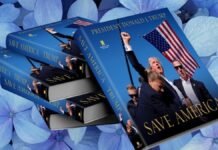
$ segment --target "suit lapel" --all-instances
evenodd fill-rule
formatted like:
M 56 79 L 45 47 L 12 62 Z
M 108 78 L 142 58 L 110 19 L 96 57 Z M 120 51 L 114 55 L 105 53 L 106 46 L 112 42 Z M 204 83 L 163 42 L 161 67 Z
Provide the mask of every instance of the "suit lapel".
M 184 97 L 187 97 L 186 93 L 182 84 L 182 80 L 180 78 L 177 83 L 178 85 L 179 90 L 180 90 Z

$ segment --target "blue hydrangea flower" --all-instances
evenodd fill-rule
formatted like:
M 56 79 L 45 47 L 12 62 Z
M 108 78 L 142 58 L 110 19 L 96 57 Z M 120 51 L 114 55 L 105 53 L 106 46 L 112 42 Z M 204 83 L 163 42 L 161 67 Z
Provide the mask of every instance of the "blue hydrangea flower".
M 39 147 L 43 150 L 51 150 L 49 149 L 56 150 L 70 150 L 74 149 L 81 150 L 87 149 L 85 150 L 96 150 L 97 144 L 96 144 L 99 137 L 99 129 L 98 131 L 96 127 L 89 127 L 84 134 L 81 135 L 81 140 L 76 142 L 70 139 L 69 132 L 66 130 L 56 131 L 52 131 L 52 133 L 50 137 L 49 137 L 47 141 L 37 144 L 30 144 L 26 143 L 23 141 L 15 134 L 13 138 L 13 148 L 16 149 L 36 150 L 40 149 L 39 148 Z M 85 128 L 81 128 L 82 133 L 83 132 Z M 74 135 L 76 136 L 80 136 L 79 132 L 77 132 L 79 135 Z M 76 129 L 75 130 L 79 131 L 80 129 L 80 128 Z M 70 129 L 73 130 L 74 130 L 74 129 Z
M 74 2 L 70 7 L 68 11 L 67 18 L 70 18 L 78 16 L 81 17 L 96 21 L 98 20 L 98 10 L 96 5 L 93 0 L 78 0 Z
M 34 16 L 35 20 L 38 25 L 42 25 L 51 23 L 56 22 L 61 20 L 63 15 L 62 1 L 60 0 L 37 0 L 35 4 L 34 11 Z
M 0 149 L 3 150 L 13 150 L 13 149 L 12 145 L 9 144 L 7 145 Z
M 217 52 L 218 45 L 217 47 L 218 31 L 218 18 L 206 16 L 200 16 L 192 19 L 187 23 L 184 29 L 184 31 L 187 37 L 193 46 L 199 56 L 202 57 L 210 56 Z
M 210 10 L 210 15 L 213 16 L 218 17 L 218 2 L 216 3 L 211 7 L 210 6 L 209 12 Z
M 10 142 L 12 137 L 13 131 L 15 131 L 18 136 L 24 141 L 28 143 L 38 143 L 47 140 L 47 139 L 50 135 L 50 133 L 46 127 L 47 126 L 43 126 L 42 120 L 43 119 L 39 117 L 39 112 L 35 112 L 37 111 L 33 103 L 23 98 L 11 93 L 4 90 L 0 87 L 0 140 L 0 148 L 5 146 Z
M 160 149 L 161 150 L 177 150 L 179 149 L 186 144 L 192 139 L 192 137 L 191 133 L 187 133 L 189 134 L 185 134 L 181 136 L 175 137 L 174 137 L 166 142 L 163 143 L 159 145 Z
M 192 0 L 197 7 L 202 8 L 210 8 L 211 7 L 218 2 L 218 0 Z
M 6 38 L 7 34 L 11 33 L 12 32 L 19 31 L 20 29 L 20 28 L 12 22 L 18 17 L 20 13 L 20 9 L 16 8 L 15 7 L 13 4 L 5 4 L 1 6 L 0 7 L 0 34 L 1 32 L 0 37 L 0 46 L 5 47 L 6 45 Z
M 128 137 L 125 133 L 121 125 L 119 124 L 114 124 L 116 125 L 112 125 L 96 126 L 103 132 L 100 135 L 98 143 L 98 149 L 111 150 L 132 150 L 134 149 L 133 146 L 128 138 Z
M 217 150 L 218 148 L 218 125 L 216 122 L 215 124 L 202 128 L 200 133 L 196 134 L 184 147 L 183 146 L 181 150 L 194 150 L 192 149 L 201 150 Z
M 110 20 L 128 16 L 136 14 L 142 13 L 160 8 L 168 7 L 171 11 L 175 11 L 177 10 L 184 5 L 187 1 L 188 0 L 175 0 L 177 1 L 171 0 L 142 0 L 119 0 L 119 2 L 125 7 L 117 7 L 112 9 L 105 13 L 101 19 L 99 20 L 102 22 Z

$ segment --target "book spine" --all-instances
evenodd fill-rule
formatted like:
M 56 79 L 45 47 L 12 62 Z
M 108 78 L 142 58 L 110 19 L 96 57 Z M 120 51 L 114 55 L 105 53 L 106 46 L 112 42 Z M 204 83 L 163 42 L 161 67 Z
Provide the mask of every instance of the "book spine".
M 28 80 L 30 77 L 29 76 L 17 71 L 17 70 L 2 63 L 1 63 L 0 67 L 1 79 L 0 77 L 2 88 L 3 88 L 18 95 L 30 100 L 35 103 L 42 105 L 58 113 L 62 113 L 61 112 L 58 107 L 49 103 L 49 102 L 35 94 L 29 90 L 27 86 Z
M 7 77 L 3 75 L 2 74 L 1 81 L 2 88 L 11 92 L 27 99 L 35 103 L 36 104 L 44 106 L 49 109 L 54 111 L 54 112 L 62 114 L 62 112 L 60 111 L 58 107 L 50 103 L 38 96 L 34 94 L 25 87 L 21 85 L 17 82 L 9 77 Z
M 122 99 L 119 94 L 118 91 L 116 91 L 113 85 L 110 81 L 111 80 L 104 67 L 99 60 L 95 50 L 86 34 L 83 28 L 79 28 L 81 29 L 77 31 L 74 37 L 77 39 L 78 45 L 79 46 L 87 61 L 97 80 L 101 86 L 103 90 L 104 93 L 108 99 L 109 102 L 116 115 L 125 129 L 126 128 L 125 126 L 127 122 L 127 120 L 131 118 L 131 117 L 127 110 L 122 101 Z M 141 146 L 140 147 L 136 147 L 135 144 L 132 143 L 135 149 L 143 149 L 141 148 L 145 147 L 146 143 L 140 134 L 140 139 L 137 141 L 139 142 Z M 120 120 L 120 115 L 122 115 L 122 120 Z M 130 135 L 126 134 L 129 136 L 130 142 L 131 140 Z
M 23 38 L 12 33 L 7 36 L 6 43 L 7 48 L 10 49 L 10 50 L 20 54 L 34 59 L 39 60 L 48 64 L 58 67 L 61 67 L 57 64 L 60 62 L 64 62 L 67 55 L 67 54 L 60 51 L 55 50 L 51 48 L 40 44 L 35 42 L 31 41 L 31 36 L 29 41 Z

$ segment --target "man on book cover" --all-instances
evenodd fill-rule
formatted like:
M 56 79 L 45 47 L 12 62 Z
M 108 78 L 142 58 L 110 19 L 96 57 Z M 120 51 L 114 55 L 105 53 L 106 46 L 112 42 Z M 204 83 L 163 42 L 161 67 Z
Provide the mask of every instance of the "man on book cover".
M 63 69 L 67 70 L 73 74 L 79 79 L 80 78 L 84 78 L 85 76 L 85 63 L 81 60 L 79 58 L 73 57 L 69 55 L 67 57 L 66 55 L 65 62 L 66 65 L 64 65 L 60 62 L 59 61 L 59 66 Z
M 190 99 L 191 103 L 195 105 L 195 104 L 199 104 L 201 102 L 205 101 L 209 99 L 213 99 L 213 98 L 205 86 L 203 82 L 196 80 L 189 76 L 186 70 L 184 65 L 179 61 L 178 60 L 174 60 L 173 63 L 173 65 L 177 72 L 180 77 L 179 79 L 176 79 L 172 82 L 174 82 L 175 86 L 177 86 L 179 90 L 180 90 L 184 97 Z
M 136 108 L 138 105 L 138 92 L 136 88 L 131 84 L 130 83 L 127 87 L 127 91 L 128 93 L 131 98 L 128 102 L 127 104 L 127 108 L 131 116 L 134 118 L 136 117 L 136 113 L 135 110 L 136 112 Z
M 60 33 L 56 31 L 52 28 L 46 28 L 45 30 L 61 43 L 60 44 L 61 49 L 62 47 L 62 51 L 68 54 L 72 54 L 70 55 L 81 57 L 82 55 L 80 50 L 76 44 L 72 35 L 67 35 Z M 67 42 L 62 41 L 60 38 L 68 39 L 67 40 Z

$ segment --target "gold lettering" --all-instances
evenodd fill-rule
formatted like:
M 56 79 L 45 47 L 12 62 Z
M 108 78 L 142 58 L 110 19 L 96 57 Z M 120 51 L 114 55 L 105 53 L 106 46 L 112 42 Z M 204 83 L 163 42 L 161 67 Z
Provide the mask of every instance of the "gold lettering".
M 147 131 L 148 136 L 149 135 L 153 135 L 153 131 L 152 128 L 149 127 L 147 122 L 144 123 L 144 127 Z

